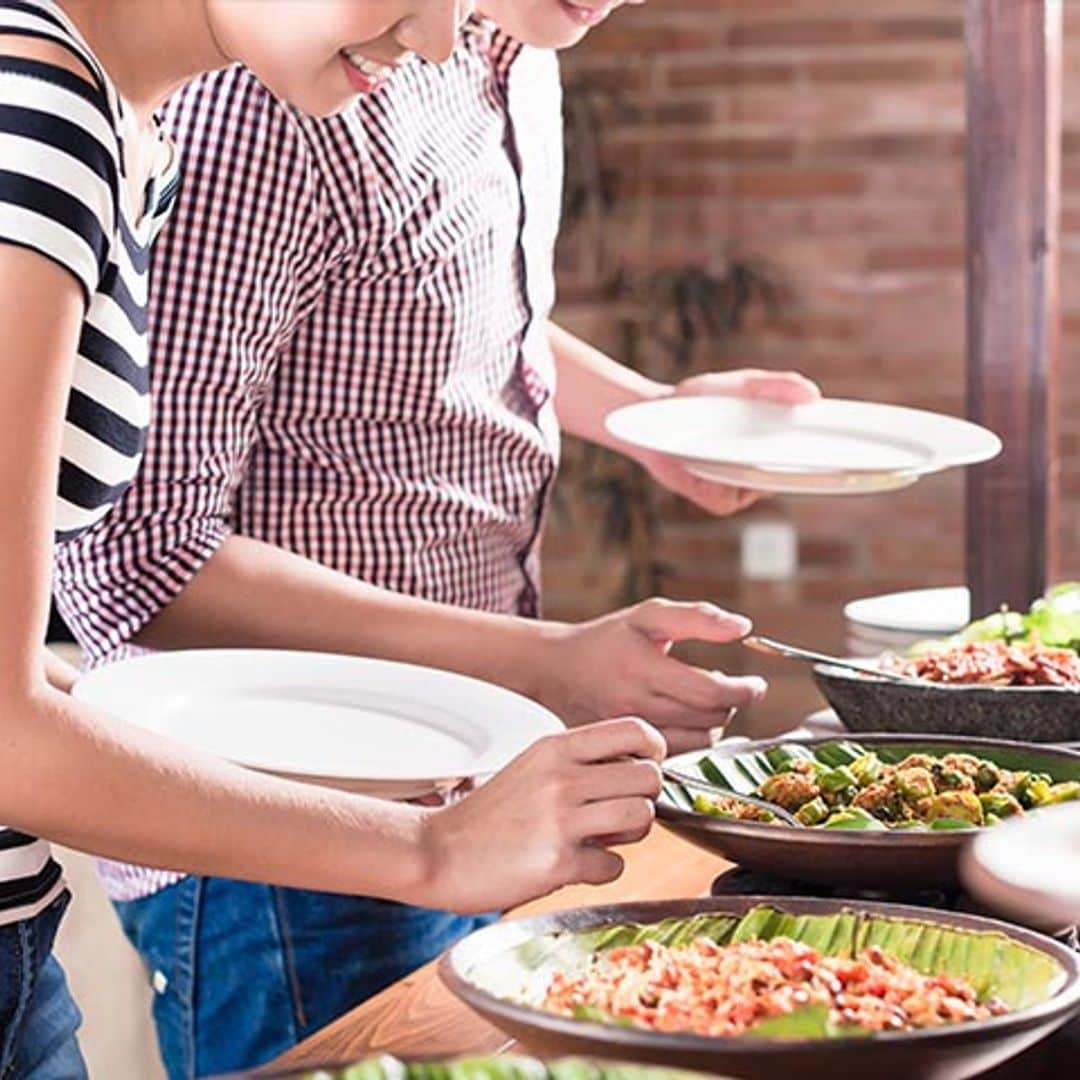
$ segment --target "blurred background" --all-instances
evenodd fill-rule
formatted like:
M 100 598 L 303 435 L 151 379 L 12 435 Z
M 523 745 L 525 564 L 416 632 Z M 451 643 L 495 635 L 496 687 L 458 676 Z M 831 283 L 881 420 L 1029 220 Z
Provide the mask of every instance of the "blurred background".
M 559 257 L 560 321 L 654 377 L 668 379 L 721 366 L 796 368 L 817 379 L 827 393 L 964 414 L 965 61 L 963 0 L 653 0 L 645 8 L 626 8 L 565 57 L 569 151 L 567 218 Z M 578 619 L 651 594 L 714 601 L 750 614 L 761 633 L 823 650 L 844 648 L 843 603 L 878 592 L 964 582 L 964 479 L 962 469 L 925 480 L 906 492 L 872 497 L 771 499 L 729 522 L 713 519 L 653 487 L 639 470 L 569 442 L 545 549 L 547 613 Z M 1064 576 L 1080 575 L 1080 380 L 1074 377 L 1080 349 L 1080 4 L 1066 3 L 1062 257 L 1063 338 L 1058 419 L 1062 454 L 1061 568 Z M 820 703 L 804 668 L 730 650 L 682 650 L 732 670 L 766 670 L 773 692 L 749 723 L 759 731 L 782 729 Z
M 646 6 L 625 9 L 565 58 L 568 134 L 567 219 L 559 254 L 560 321 L 627 362 L 663 380 L 722 366 L 798 368 L 821 382 L 827 393 L 964 413 L 964 0 L 653 0 Z M 731 521 L 714 520 L 652 486 L 644 474 L 612 456 L 569 442 L 544 550 L 548 615 L 584 619 L 649 595 L 711 600 L 751 615 L 763 633 L 826 650 L 844 647 L 843 603 L 861 595 L 963 581 L 964 477 L 959 470 L 885 497 L 774 499 Z M 146 1080 L 157 1078 L 144 981 L 84 860 L 68 857 L 77 897 L 60 947 L 87 1014 L 85 1044 L 95 1078 Z M 1060 548 L 1065 576 L 1080 576 L 1080 379 L 1070 376 L 1080 357 L 1080 7 L 1066 3 L 1062 281 L 1064 318 L 1059 413 L 1063 470 Z M 766 670 L 773 688 L 767 703 L 739 723 L 760 732 L 787 728 L 820 703 L 804 669 L 728 650 L 689 649 L 703 662 L 735 670 Z

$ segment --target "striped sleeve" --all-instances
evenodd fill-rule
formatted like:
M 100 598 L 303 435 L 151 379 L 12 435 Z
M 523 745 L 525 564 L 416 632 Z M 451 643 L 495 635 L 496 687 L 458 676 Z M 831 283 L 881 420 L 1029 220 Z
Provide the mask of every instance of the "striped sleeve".
M 35 250 L 70 272 L 80 284 L 88 305 L 104 274 L 117 221 L 119 189 L 118 146 L 107 99 L 102 91 L 62 67 L 36 60 L 8 56 L 0 57 L 0 242 Z

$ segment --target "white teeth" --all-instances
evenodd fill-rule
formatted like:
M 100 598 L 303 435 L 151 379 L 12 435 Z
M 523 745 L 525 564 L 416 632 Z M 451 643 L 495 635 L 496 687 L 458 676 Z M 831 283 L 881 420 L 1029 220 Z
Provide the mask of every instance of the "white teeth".
M 365 56 L 357 50 L 345 50 L 344 54 L 352 66 L 370 78 L 378 80 L 388 79 L 393 73 L 393 68 L 379 63 Z

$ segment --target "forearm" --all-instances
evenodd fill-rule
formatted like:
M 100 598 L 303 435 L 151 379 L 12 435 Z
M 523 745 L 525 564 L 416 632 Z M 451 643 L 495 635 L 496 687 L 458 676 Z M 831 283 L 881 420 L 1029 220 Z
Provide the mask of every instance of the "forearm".
M 549 324 L 549 337 L 555 359 L 557 375 L 556 409 L 562 428 L 569 433 L 597 444 L 621 450 L 626 449 L 605 430 L 604 420 L 609 412 L 624 405 L 667 395 L 672 391 L 667 385 L 648 378 L 618 362 L 555 324 Z
M 538 649 L 559 632 L 557 626 L 434 603 L 371 586 L 268 543 L 231 535 L 196 574 L 179 596 L 153 619 L 138 638 L 141 644 L 160 649 L 221 647 L 295 649 L 367 656 L 429 665 L 485 679 L 533 697 L 541 696 L 536 674 Z
M 425 864 L 423 838 L 425 811 L 278 779 L 236 767 L 132 726 L 109 720 L 69 696 L 47 687 L 24 695 L 5 694 L 5 752 L 19 767 L 8 769 L 0 798 L 0 821 L 90 853 L 165 868 L 412 901 L 422 898 L 432 869 Z

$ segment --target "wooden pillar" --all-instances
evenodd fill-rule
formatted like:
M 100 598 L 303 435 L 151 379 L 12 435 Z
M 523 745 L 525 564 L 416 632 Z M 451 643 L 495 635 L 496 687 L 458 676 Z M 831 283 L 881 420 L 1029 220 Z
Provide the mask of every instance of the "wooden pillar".
M 967 183 L 968 191 L 967 284 L 967 387 L 969 417 L 997 431 L 1006 445 L 1001 458 L 969 471 L 967 483 L 967 574 L 975 615 L 982 615 L 1005 603 L 1023 610 L 1053 574 L 1056 556 L 1058 455 L 1053 409 L 1059 338 L 1058 260 L 1060 179 L 1062 0 L 967 0 Z

